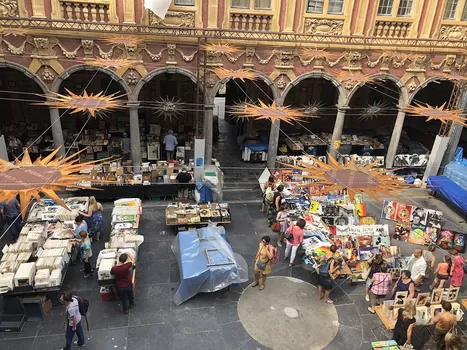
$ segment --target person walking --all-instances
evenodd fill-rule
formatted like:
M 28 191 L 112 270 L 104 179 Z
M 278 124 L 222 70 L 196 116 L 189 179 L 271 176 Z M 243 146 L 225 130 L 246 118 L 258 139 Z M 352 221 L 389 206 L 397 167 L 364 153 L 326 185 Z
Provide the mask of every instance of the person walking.
M 271 260 L 274 256 L 274 247 L 270 243 L 270 237 L 266 235 L 262 237 L 261 241 L 259 244 L 257 252 L 255 258 L 254 273 L 255 281 L 251 285 L 251 287 L 255 287 L 260 284 L 259 290 L 263 290 L 265 287 L 265 283 L 268 276 L 271 272 Z M 260 282 L 260 276 L 261 278 L 261 285 Z
M 262 206 L 260 212 L 264 212 L 266 208 L 266 214 L 269 210 L 269 208 L 272 203 L 274 195 L 274 191 L 276 190 L 275 181 L 275 179 L 273 175 L 269 176 L 268 181 L 264 184 L 263 191 L 263 197 Z
M 186 166 L 183 166 L 181 170 L 182 171 L 178 173 L 176 177 L 176 181 L 179 183 L 178 196 L 179 200 L 188 200 L 189 185 L 188 185 L 192 180 L 192 175 L 187 172 L 187 170 Z
M 370 306 L 368 307 L 368 311 L 373 314 L 375 313 L 374 307 L 379 303 L 380 299 L 384 299 L 389 290 L 389 288 L 392 282 L 392 274 L 388 273 L 388 269 L 387 265 L 382 265 L 380 271 L 373 274 L 371 281 L 370 296 Z
M 319 298 L 324 300 L 325 303 L 329 304 L 333 304 L 333 301 L 329 297 L 330 293 L 332 289 L 332 281 L 331 276 L 338 268 L 333 257 L 337 250 L 337 245 L 330 245 L 330 252 L 326 255 L 319 258 L 319 264 L 317 268 L 318 276 L 318 284 Z
M 286 248 L 285 252 L 284 259 L 287 260 L 290 253 L 290 260 L 289 267 L 293 266 L 297 251 L 300 245 L 304 239 L 304 233 L 303 229 L 307 222 L 303 219 L 298 219 L 295 225 L 290 226 L 287 232 L 291 235 L 291 239 L 286 239 Z
M 19 237 L 20 232 L 22 227 L 22 221 L 20 216 L 21 214 L 21 209 L 20 204 L 16 198 L 14 198 L 9 201 L 5 200 L 0 203 L 0 213 L 4 219 L 14 241 L 16 241 Z
M 435 308 L 431 308 L 431 321 L 435 326 L 433 334 L 432 339 L 435 344 L 437 350 L 444 349 L 445 345 L 445 337 L 448 332 L 456 325 L 457 321 L 457 316 L 451 313 L 452 308 L 452 304 L 444 300 L 441 304 L 443 311 L 435 315 Z
M 169 130 L 167 135 L 164 137 L 163 142 L 165 146 L 166 153 L 168 162 L 169 160 L 174 160 L 174 153 L 175 149 L 178 144 L 177 138 L 173 135 L 173 130 Z M 205 160 L 206 165 L 207 164 L 211 164 L 211 161 Z
M 280 209 L 282 202 L 282 191 L 284 190 L 284 186 L 282 185 L 278 185 L 274 193 L 272 202 L 268 210 L 268 216 L 269 226 L 271 226 L 275 219 L 277 213 Z
M 415 291 L 420 292 L 419 286 L 424 282 L 427 266 L 427 264 L 425 260 L 422 255 L 422 249 L 418 248 L 414 250 L 412 257 L 409 262 L 407 269 L 411 271 L 411 277 L 415 284 Z
M 277 234 L 277 245 L 282 248 L 282 243 L 284 238 L 285 230 L 286 232 L 288 225 L 288 221 L 287 206 L 284 202 L 284 204 L 282 204 L 280 209 L 276 216 L 276 221 L 281 224 L 280 225 L 280 230 Z
M 78 340 L 75 344 L 78 347 L 85 347 L 85 342 L 84 333 L 81 322 L 82 318 L 79 309 L 79 301 L 69 293 L 62 296 L 61 299 L 66 306 L 67 326 L 65 335 L 66 343 L 65 347 L 61 350 L 71 350 L 73 339 L 76 333 Z
M 454 249 L 453 249 L 448 252 L 451 254 L 452 258 L 452 264 L 450 272 L 451 278 L 450 286 L 453 287 L 462 287 L 463 281 L 465 276 L 464 267 L 464 263 L 465 261 L 462 255 L 459 255 L 458 251 Z
M 111 274 L 115 276 L 117 290 L 122 306 L 120 311 L 124 313 L 124 314 L 128 314 L 128 310 L 133 308 L 135 305 L 133 291 L 133 286 L 131 273 L 131 269 L 135 262 L 135 261 L 132 255 L 128 253 L 124 253 L 119 256 L 119 260 L 116 266 L 112 267 Z
M 423 250 L 422 255 L 425 260 L 427 264 L 427 266 L 424 280 L 428 280 L 430 278 L 431 274 L 435 273 L 435 267 L 436 257 L 434 254 L 436 247 L 434 244 L 430 244 L 426 250 Z
M 445 282 L 449 279 L 451 271 L 452 261 L 450 256 L 446 254 L 443 258 L 443 262 L 439 263 L 435 272 L 435 276 L 436 276 L 433 282 L 430 286 L 430 290 L 432 290 L 438 288 L 443 288 Z M 438 285 L 439 282 L 439 287 Z
M 398 345 L 403 346 L 406 344 L 411 345 L 412 331 L 416 321 L 415 317 L 416 311 L 413 305 L 409 303 L 403 308 L 399 308 L 397 315 L 397 320 L 393 330 L 393 339 Z
M 100 239 L 100 235 L 104 232 L 104 222 L 102 214 L 103 208 L 102 204 L 96 201 L 95 197 L 91 196 L 89 199 L 88 213 L 80 212 L 78 213 L 85 218 L 90 218 L 90 232 L 91 237 L 97 241 L 101 240 Z
M 414 282 L 411 277 L 411 272 L 408 270 L 403 270 L 402 269 L 401 274 L 392 291 L 392 295 L 391 299 L 394 300 L 397 292 L 402 292 L 407 291 L 408 293 L 408 298 L 409 300 L 413 298 L 415 293 L 415 287 Z
M 368 265 L 369 263 L 370 269 L 366 282 L 365 291 L 365 300 L 369 302 L 370 301 L 369 294 L 371 285 L 371 281 L 375 273 L 380 272 L 381 267 L 384 263 L 384 260 L 382 255 L 380 254 L 376 254 L 368 260 Z
M 80 235 L 80 240 L 76 239 L 77 242 L 79 242 L 79 246 L 80 256 L 84 264 L 84 277 L 87 278 L 92 275 L 92 274 L 94 270 L 92 269 L 90 261 L 92 256 L 92 249 L 91 242 L 89 238 L 88 234 L 86 231 L 82 231 L 78 234 Z

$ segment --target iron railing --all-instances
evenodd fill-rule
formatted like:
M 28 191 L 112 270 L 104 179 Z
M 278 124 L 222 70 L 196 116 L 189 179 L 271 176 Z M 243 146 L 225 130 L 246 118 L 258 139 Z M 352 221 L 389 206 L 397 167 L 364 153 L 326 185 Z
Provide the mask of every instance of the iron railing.
M 410 47 L 429 49 L 435 48 L 452 49 L 467 49 L 467 42 L 459 40 L 431 39 L 419 38 L 398 38 L 327 35 L 254 31 L 219 29 L 155 27 L 146 25 L 135 25 L 72 21 L 43 19 L 0 17 L 0 25 L 4 27 L 23 28 L 64 31 L 95 32 L 117 34 L 136 34 L 158 36 L 181 37 L 189 37 L 195 39 L 202 38 L 214 40 L 253 40 L 257 41 L 289 43 L 294 45 L 301 44 L 321 44 L 332 45 L 365 46 Z

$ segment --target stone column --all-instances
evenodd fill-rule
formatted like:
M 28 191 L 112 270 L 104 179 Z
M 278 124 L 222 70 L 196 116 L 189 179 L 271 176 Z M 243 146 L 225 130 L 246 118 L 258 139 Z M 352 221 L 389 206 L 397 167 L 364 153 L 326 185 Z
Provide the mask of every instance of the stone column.
M 331 156 L 336 157 L 337 152 L 338 148 L 335 147 L 335 143 L 336 141 L 340 141 L 343 131 L 345 119 L 345 116 L 346 110 L 350 108 L 346 106 L 341 106 L 343 107 L 338 107 L 338 111 L 337 113 L 335 125 L 332 136 L 331 144 L 329 145 L 329 149 L 328 151 Z
M 60 118 L 59 110 L 56 108 L 49 108 L 50 114 L 51 123 L 51 127 L 54 144 L 54 148 L 58 148 L 61 147 L 57 154 L 57 156 L 65 156 L 66 151 L 65 148 L 63 133 Z
M 439 170 L 442 160 L 447 149 L 448 144 L 449 140 L 449 137 L 444 137 L 437 135 L 434 144 L 432 148 L 427 166 L 425 170 L 424 176 L 422 181 L 425 182 L 429 176 L 434 176 L 438 175 Z
M 463 128 L 463 125 L 456 123 L 454 123 L 451 127 L 449 135 L 449 142 L 441 164 L 441 168 L 443 168 L 453 159 L 461 137 Z
M 129 109 L 130 121 L 130 129 L 131 151 L 131 155 L 133 166 L 133 170 L 136 174 L 141 172 L 141 161 L 142 163 L 141 154 L 141 145 L 140 138 L 139 121 L 139 117 L 138 113 L 139 103 L 129 102 L 128 105 Z
M 268 149 L 268 153 L 267 166 L 270 170 L 275 169 L 275 163 L 277 154 L 278 144 L 280 132 L 280 121 L 278 120 L 271 124 L 271 125 L 269 141 Z
M 402 111 L 399 111 L 395 122 L 387 152 L 385 164 L 388 169 L 393 167 L 394 160 L 396 155 L 400 139 L 401 134 L 402 132 L 406 113 Z
M 214 104 L 208 104 L 205 106 L 204 119 L 204 128 L 205 150 L 205 165 L 211 165 L 212 154 L 213 140 L 213 110 L 215 106 Z

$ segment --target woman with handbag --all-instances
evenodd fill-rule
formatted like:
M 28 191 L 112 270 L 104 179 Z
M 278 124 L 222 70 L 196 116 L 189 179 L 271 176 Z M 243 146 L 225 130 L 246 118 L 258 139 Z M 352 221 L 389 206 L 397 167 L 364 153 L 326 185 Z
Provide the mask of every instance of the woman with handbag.
M 251 287 L 257 287 L 260 283 L 260 276 L 261 278 L 261 284 L 259 290 L 263 290 L 265 288 L 265 284 L 267 277 L 271 272 L 271 260 L 274 256 L 274 247 L 270 243 L 270 236 L 263 236 L 258 248 L 255 259 L 255 263 L 254 270 L 255 281 L 251 285 Z
M 287 210 L 287 203 L 282 203 L 279 211 L 276 216 L 276 221 L 272 226 L 272 230 L 277 233 L 277 245 L 282 248 L 282 242 L 284 238 L 285 231 L 287 230 L 287 217 L 288 219 Z
M 380 299 L 384 299 L 389 290 L 389 288 L 392 282 L 392 274 L 388 273 L 388 269 L 386 265 L 382 265 L 380 271 L 381 272 L 374 273 L 371 281 L 370 296 L 370 300 L 371 306 L 367 308 L 369 312 L 373 314 L 375 313 L 374 307 L 377 305 Z
M 287 260 L 290 253 L 290 260 L 289 267 L 292 267 L 294 264 L 294 262 L 298 248 L 303 241 L 304 235 L 303 229 L 307 222 L 303 219 L 299 219 L 295 225 L 290 226 L 285 235 L 286 239 L 286 248 L 285 252 L 284 259 Z
M 369 302 L 370 301 L 369 297 L 369 293 L 371 286 L 371 279 L 373 278 L 373 274 L 379 272 L 384 262 L 384 260 L 381 254 L 376 254 L 376 255 L 372 257 L 368 260 L 368 264 L 370 265 L 370 270 L 366 281 L 365 296 L 365 300 Z

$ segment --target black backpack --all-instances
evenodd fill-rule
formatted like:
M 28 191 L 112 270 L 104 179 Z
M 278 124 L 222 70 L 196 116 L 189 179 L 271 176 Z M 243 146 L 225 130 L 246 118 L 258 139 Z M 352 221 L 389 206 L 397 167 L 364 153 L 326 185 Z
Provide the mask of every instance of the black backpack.
M 76 296 L 72 296 L 78 301 L 78 306 L 80 314 L 86 319 L 87 329 L 89 332 L 89 323 L 87 317 L 87 313 L 89 309 L 90 302 L 87 299 Z

